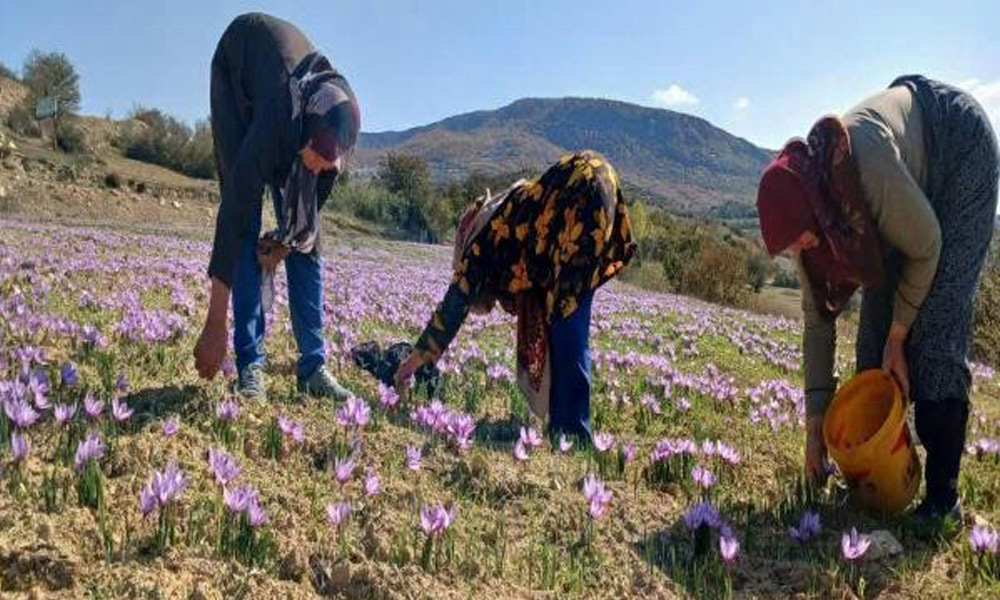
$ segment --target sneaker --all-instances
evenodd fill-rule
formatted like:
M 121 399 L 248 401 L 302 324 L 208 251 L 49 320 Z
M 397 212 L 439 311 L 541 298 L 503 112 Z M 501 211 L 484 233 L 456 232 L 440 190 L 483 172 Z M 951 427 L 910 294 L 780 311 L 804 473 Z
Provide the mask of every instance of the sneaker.
M 242 370 L 238 376 L 237 387 L 236 391 L 242 396 L 249 399 L 266 400 L 266 387 L 264 377 L 263 366 L 258 364 L 251 364 Z
M 314 397 L 318 397 L 330 399 L 339 402 L 343 402 L 353 395 L 349 390 L 340 385 L 338 381 L 331 375 L 325 366 L 321 366 L 306 380 L 299 380 L 297 387 L 299 393 L 303 393 Z

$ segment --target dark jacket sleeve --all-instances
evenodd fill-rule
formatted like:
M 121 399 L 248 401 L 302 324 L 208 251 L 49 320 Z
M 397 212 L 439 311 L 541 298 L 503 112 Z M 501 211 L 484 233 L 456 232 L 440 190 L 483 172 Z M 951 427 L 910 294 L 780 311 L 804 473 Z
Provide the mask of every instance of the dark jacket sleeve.
M 451 285 L 426 326 L 415 347 L 423 356 L 426 361 L 434 362 L 438 360 L 457 334 L 468 314 L 474 300 L 482 293 L 487 283 L 486 260 L 470 252 L 466 254 L 458 268 L 454 273 Z
M 249 234 L 248 230 L 252 215 L 260 211 L 262 193 L 266 182 L 265 175 L 274 172 L 276 154 L 277 120 L 273 110 L 259 110 L 240 145 L 235 164 L 226 183 L 222 188 L 223 195 L 217 219 L 211 259 L 208 272 L 211 277 L 215 277 L 231 288 L 236 271 L 241 239 Z

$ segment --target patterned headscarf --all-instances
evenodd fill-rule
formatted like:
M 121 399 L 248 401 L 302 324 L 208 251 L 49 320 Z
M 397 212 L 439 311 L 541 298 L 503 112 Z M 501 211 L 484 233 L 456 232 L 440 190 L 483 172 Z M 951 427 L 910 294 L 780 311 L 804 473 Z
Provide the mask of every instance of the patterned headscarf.
M 813 231 L 819 239 L 818 247 L 802 251 L 801 256 L 819 312 L 831 317 L 840 313 L 859 286 L 873 286 L 881 282 L 883 275 L 881 245 L 867 200 L 862 189 L 847 130 L 839 119 L 831 116 L 823 118 L 814 125 L 806 140 L 796 139 L 789 142 L 763 174 L 759 187 L 757 205 L 762 235 L 769 253 L 774 255 L 784 250 L 805 231 Z

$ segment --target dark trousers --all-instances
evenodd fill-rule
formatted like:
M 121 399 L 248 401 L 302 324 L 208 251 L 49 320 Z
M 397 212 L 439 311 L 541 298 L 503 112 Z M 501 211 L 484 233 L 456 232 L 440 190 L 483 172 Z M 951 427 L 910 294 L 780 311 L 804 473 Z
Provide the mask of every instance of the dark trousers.
M 589 345 L 589 333 L 593 292 L 589 292 L 578 299 L 578 308 L 567 318 L 558 318 L 553 321 L 550 332 L 551 383 L 549 433 L 557 435 L 562 433 L 579 437 L 585 443 L 589 443 L 591 433 L 590 414 L 591 367 Z

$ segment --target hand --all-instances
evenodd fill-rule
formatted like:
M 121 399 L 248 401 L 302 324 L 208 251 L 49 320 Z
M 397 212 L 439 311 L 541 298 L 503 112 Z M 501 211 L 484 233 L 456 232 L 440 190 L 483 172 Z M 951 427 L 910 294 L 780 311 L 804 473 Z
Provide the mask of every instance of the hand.
M 827 450 L 823 434 L 823 417 L 808 417 L 806 427 L 805 468 L 806 479 L 816 485 L 821 486 L 825 485 L 828 475 L 828 465 Z
M 258 262 L 266 273 L 273 273 L 277 267 L 277 265 L 287 257 L 291 250 L 279 242 L 269 239 L 262 239 L 258 241 L 256 254 Z
M 908 365 L 905 353 L 906 329 L 897 324 L 893 323 L 884 351 L 882 368 L 885 373 L 891 375 L 899 387 L 903 395 L 904 399 L 909 398 L 909 388 Z
M 227 330 L 225 326 L 219 326 L 214 320 L 208 320 L 205 325 L 194 350 L 196 369 L 201 377 L 209 380 L 213 378 L 220 369 L 226 355 L 227 335 Z
M 207 379 L 212 379 L 219 370 L 225 358 L 228 333 L 227 323 L 230 288 L 217 278 L 213 277 L 211 281 L 211 288 L 208 312 L 204 328 L 194 349 L 195 365 L 200 376 Z
M 409 355 L 399 366 L 395 375 L 395 386 L 397 393 L 401 396 L 418 369 L 423 365 L 424 361 L 423 356 L 417 350 L 413 350 Z

